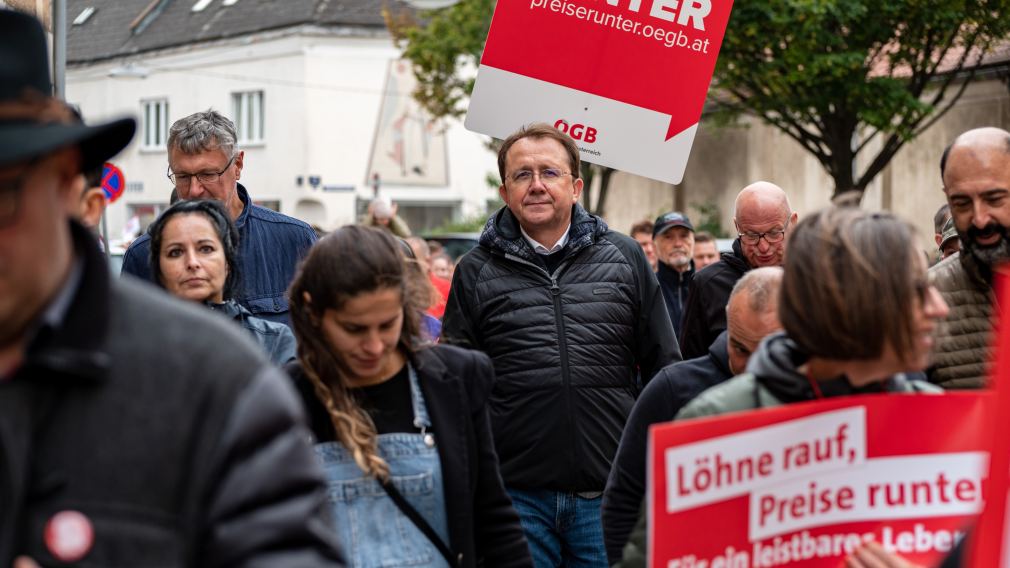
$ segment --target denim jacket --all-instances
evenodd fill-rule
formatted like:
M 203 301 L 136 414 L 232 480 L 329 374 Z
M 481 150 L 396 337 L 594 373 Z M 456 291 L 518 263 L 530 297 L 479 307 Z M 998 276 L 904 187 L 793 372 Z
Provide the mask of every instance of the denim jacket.
M 248 331 L 272 363 L 280 368 L 297 357 L 297 346 L 295 337 L 290 328 L 280 323 L 270 321 L 254 316 L 246 309 L 231 298 L 222 304 L 206 303 L 208 307 L 234 321 Z
M 239 234 L 239 271 L 243 278 L 234 296 L 239 303 L 257 317 L 272 321 L 288 324 L 288 304 L 285 292 L 294 276 L 297 264 L 316 240 L 315 233 L 306 223 L 252 203 L 246 189 L 239 183 L 236 190 L 245 208 L 235 221 Z M 144 234 L 134 241 L 124 255 L 122 272 L 153 282 L 150 254 L 150 235 Z

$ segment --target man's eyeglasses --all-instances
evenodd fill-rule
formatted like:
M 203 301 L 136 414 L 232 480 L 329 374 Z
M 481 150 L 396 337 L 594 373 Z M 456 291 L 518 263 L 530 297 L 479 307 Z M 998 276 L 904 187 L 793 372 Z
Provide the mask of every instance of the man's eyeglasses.
M 204 172 L 196 174 L 185 174 L 172 172 L 170 166 L 167 172 L 167 176 L 176 187 L 187 187 L 194 176 L 201 184 L 210 184 L 218 182 L 221 176 L 231 167 L 237 155 L 233 155 L 224 168 L 218 172 Z
M 518 186 L 528 186 L 533 182 L 534 178 L 538 176 L 543 184 L 547 185 L 551 185 L 556 183 L 566 176 L 572 173 L 552 168 L 547 168 L 539 172 L 535 172 L 530 170 L 519 170 L 507 177 L 512 183 Z
M 768 244 L 776 244 L 784 240 L 788 224 L 782 229 L 778 229 L 760 233 L 745 231 L 739 233 L 739 237 L 742 243 L 750 245 L 757 245 L 763 237 Z
M 10 224 L 16 219 L 20 204 L 25 182 L 27 178 L 33 170 L 37 160 L 31 160 L 27 164 L 24 170 L 19 174 L 13 177 L 0 182 L 0 228 Z

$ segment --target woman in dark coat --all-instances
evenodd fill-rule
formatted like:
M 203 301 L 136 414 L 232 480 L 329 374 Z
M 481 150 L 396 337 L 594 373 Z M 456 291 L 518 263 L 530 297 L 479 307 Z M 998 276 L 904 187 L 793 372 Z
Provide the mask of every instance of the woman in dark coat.
M 491 437 L 486 404 L 493 381 L 493 369 L 485 354 L 451 347 L 426 345 L 419 338 L 419 310 L 400 246 L 391 236 L 375 229 L 349 225 L 325 237 L 312 248 L 289 289 L 292 322 L 299 345 L 299 360 L 288 367 L 310 415 L 316 452 L 327 473 L 330 499 L 350 566 L 478 566 L 532 566 L 517 514 L 504 490 Z

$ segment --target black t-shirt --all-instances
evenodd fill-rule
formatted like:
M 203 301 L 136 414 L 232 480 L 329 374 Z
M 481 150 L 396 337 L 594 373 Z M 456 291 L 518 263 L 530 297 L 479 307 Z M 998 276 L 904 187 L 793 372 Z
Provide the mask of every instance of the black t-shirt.
M 420 430 L 413 426 L 413 410 L 410 387 L 408 366 L 405 364 L 392 378 L 379 384 L 350 390 L 351 394 L 357 397 L 358 403 L 371 417 L 379 434 L 396 433 L 416 433 Z M 317 397 L 311 383 L 297 367 L 289 364 L 288 371 L 294 378 L 309 417 L 311 427 L 317 443 L 336 441 L 335 431 L 326 408 Z
M 390 379 L 379 384 L 350 390 L 358 399 L 358 403 L 371 417 L 379 434 L 396 433 L 414 433 L 418 432 L 413 423 L 414 418 L 408 370 L 408 366 L 404 365 L 399 372 Z

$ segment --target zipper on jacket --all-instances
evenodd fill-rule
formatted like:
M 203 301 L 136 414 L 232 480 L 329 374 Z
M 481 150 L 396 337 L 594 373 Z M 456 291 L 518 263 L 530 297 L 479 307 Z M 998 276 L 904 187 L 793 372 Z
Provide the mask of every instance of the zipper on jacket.
M 572 442 L 569 454 L 569 471 L 575 472 L 579 470 L 578 466 L 575 430 L 575 419 L 572 400 L 570 372 L 567 349 L 567 341 L 562 311 L 561 292 L 558 282 L 558 278 L 563 270 L 571 264 L 572 255 L 566 258 L 559 264 L 552 275 L 543 267 L 511 254 L 504 254 L 505 258 L 533 268 L 550 280 L 549 290 L 553 301 L 555 320 L 558 337 L 558 345 L 567 418 L 568 437 Z
M 562 309 L 561 291 L 557 281 L 561 271 L 571 263 L 564 259 L 550 277 L 551 283 L 550 290 L 554 305 L 555 320 L 558 334 L 558 344 L 566 410 L 568 418 L 567 423 L 569 439 L 571 443 L 569 455 L 570 464 L 569 471 L 574 472 L 579 471 L 578 464 L 578 444 L 576 434 L 574 406 L 572 399 L 570 370 L 567 347 L 567 340 Z M 576 482 L 577 474 L 573 474 L 572 482 Z

